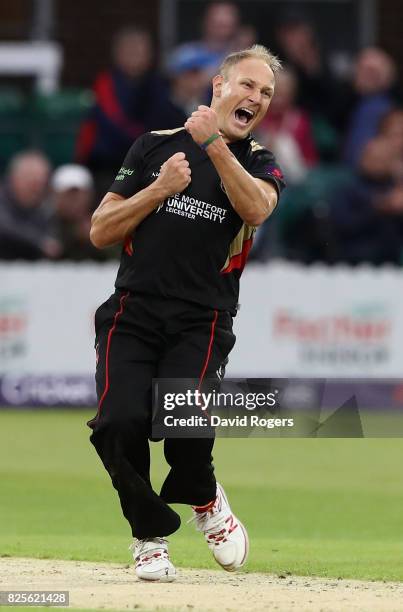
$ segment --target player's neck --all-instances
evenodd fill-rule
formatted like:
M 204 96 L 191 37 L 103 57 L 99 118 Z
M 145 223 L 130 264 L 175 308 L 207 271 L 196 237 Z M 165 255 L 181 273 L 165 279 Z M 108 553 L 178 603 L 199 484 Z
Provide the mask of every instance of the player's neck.
M 232 138 L 226 135 L 225 132 L 219 129 L 219 132 L 222 137 L 222 138 L 225 143 L 225 144 L 229 145 L 244 139 L 245 138 Z M 244 137 L 247 138 L 247 137 L 248 136 Z

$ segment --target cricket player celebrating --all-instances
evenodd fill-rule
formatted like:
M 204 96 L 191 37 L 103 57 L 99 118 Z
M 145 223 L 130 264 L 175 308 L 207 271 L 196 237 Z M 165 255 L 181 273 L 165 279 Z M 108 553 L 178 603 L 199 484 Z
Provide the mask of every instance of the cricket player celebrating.
M 244 565 L 248 552 L 248 537 L 245 527 L 233 514 L 222 486 L 216 482 L 212 460 L 213 439 L 164 439 L 164 454 L 170 469 L 159 494 L 153 490 L 150 480 L 151 388 L 153 378 L 215 378 L 222 370 L 235 341 L 231 325 L 238 303 L 239 281 L 256 229 L 273 212 L 283 185 L 282 174 L 272 154 L 257 143 L 250 134 L 266 114 L 274 92 L 275 73 L 280 67 L 279 61 L 264 46 L 256 45 L 251 48 L 228 55 L 214 79 L 211 107 L 200 106 L 180 129 L 143 134 L 131 147 L 113 184 L 93 215 L 90 239 L 99 249 L 122 242 L 122 255 L 113 295 L 97 309 L 95 320 L 97 360 L 96 380 L 99 405 L 97 415 L 88 423 L 92 430 L 91 441 L 110 476 L 135 539 L 132 548 L 138 579 L 172 582 L 177 574 L 168 554 L 167 537 L 180 527 L 180 517 L 168 504 L 179 503 L 191 505 L 197 529 L 203 533 L 216 561 L 229 572 Z

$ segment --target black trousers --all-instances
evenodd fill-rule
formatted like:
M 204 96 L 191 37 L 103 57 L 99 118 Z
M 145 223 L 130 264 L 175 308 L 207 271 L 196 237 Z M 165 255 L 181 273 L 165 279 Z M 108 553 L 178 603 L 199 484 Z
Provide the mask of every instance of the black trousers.
M 173 438 L 164 440 L 164 454 L 170 469 L 159 495 L 153 490 L 150 479 L 151 396 L 153 378 L 215 378 L 219 370 L 221 375 L 229 353 L 236 341 L 232 329 L 232 317 L 229 312 L 212 310 L 180 300 L 141 295 L 117 291 L 97 310 L 95 317 L 97 362 L 96 382 L 99 405 L 97 414 L 88 424 L 92 429 L 91 439 L 118 493 L 123 513 L 131 527 L 133 536 L 139 538 L 168 536 L 180 527 L 180 516 L 167 504 L 180 503 L 192 505 L 203 505 L 214 499 L 216 488 L 212 458 L 213 438 L 199 438 L 195 439 Z

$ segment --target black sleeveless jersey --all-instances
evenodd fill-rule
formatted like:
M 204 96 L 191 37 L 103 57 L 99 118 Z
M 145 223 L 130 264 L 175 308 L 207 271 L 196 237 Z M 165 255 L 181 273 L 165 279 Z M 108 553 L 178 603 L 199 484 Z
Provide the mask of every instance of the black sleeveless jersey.
M 158 176 L 161 165 L 176 152 L 184 152 L 191 168 L 191 184 L 182 192 L 170 196 L 145 218 L 126 241 L 122 250 L 121 262 L 115 285 L 118 289 L 164 297 L 179 298 L 218 310 L 227 310 L 235 314 L 238 300 L 239 280 L 252 244 L 255 228 L 244 223 L 231 205 L 216 169 L 205 151 L 198 146 L 184 128 L 147 133 L 138 138 L 129 151 L 110 190 L 127 198 L 150 185 Z M 228 145 L 231 151 L 245 169 L 253 176 L 273 183 L 280 194 L 284 185 L 282 173 L 271 152 L 261 146 L 251 136 Z

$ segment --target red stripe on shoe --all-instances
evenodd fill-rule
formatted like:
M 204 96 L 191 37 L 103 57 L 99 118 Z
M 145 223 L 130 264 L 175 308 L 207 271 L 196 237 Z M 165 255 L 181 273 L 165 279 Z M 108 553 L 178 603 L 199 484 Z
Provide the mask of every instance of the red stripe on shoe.
M 108 392 L 110 384 L 109 373 L 109 356 L 112 337 L 116 329 L 118 319 L 122 315 L 124 308 L 124 303 L 130 292 L 128 292 L 120 297 L 120 309 L 115 313 L 113 325 L 112 326 L 108 333 L 106 353 L 105 378 L 105 387 L 98 406 L 98 411 L 97 418 L 99 416 L 103 402 Z
M 205 505 L 201 506 L 192 506 L 193 510 L 198 513 L 204 513 L 211 509 L 214 505 L 216 501 L 216 498 L 214 498 L 214 499 Z

